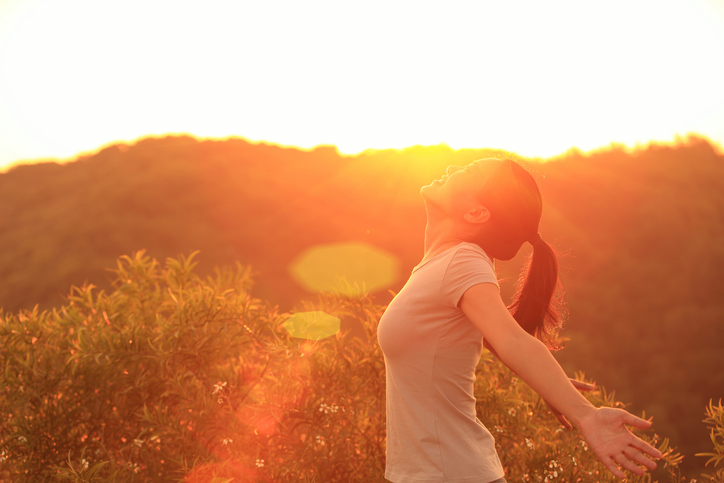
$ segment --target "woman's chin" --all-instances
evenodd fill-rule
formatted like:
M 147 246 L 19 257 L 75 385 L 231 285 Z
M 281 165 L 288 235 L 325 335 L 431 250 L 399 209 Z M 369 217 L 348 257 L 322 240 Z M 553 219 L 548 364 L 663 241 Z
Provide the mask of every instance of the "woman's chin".
M 434 180 L 433 182 L 420 188 L 420 193 L 422 194 L 426 191 L 428 191 L 433 188 L 442 184 L 442 180 Z

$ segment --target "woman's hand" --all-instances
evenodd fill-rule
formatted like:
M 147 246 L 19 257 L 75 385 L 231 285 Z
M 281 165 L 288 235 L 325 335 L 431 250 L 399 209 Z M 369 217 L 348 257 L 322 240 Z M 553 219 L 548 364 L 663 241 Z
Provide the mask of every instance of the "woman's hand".
M 634 435 L 627 429 L 626 425 L 642 429 L 650 428 L 651 422 L 637 417 L 621 409 L 603 407 L 597 409 L 579 422 L 578 427 L 592 451 L 615 476 L 622 479 L 626 476 L 621 468 L 640 476 L 646 472 L 639 464 L 652 470 L 656 468 L 656 463 L 645 455 L 659 459 L 662 455 L 658 450 Z
M 551 404 L 544 400 L 544 401 L 553 415 L 554 415 L 563 426 L 570 430 L 574 429 L 573 427 L 563 414 L 554 407 Z M 576 389 L 587 392 L 592 391 L 595 387 L 595 385 L 580 381 L 570 378 L 569 380 Z

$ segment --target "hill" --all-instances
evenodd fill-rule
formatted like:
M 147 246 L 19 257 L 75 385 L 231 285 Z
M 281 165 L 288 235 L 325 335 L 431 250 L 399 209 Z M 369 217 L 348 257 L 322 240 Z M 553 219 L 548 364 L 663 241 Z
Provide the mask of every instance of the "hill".
M 398 256 L 402 276 L 390 289 L 398 291 L 406 275 L 421 258 L 424 214 L 418 188 L 440 175 L 448 164 L 465 164 L 477 158 L 506 154 L 487 150 L 452 150 L 444 146 L 370 152 L 352 157 L 340 156 L 332 146 L 305 151 L 231 139 L 223 141 L 199 141 L 189 137 L 147 138 L 131 146 L 116 145 L 63 166 L 51 163 L 15 167 L 0 177 L 0 304 L 6 311 L 61 305 L 70 285 L 88 281 L 107 289 L 110 276 L 106 270 L 121 255 L 140 249 L 161 260 L 200 249 L 199 272 L 209 274 L 215 265 L 250 264 L 256 273 L 254 294 L 287 310 L 309 295 L 289 276 L 289 264 L 306 249 L 322 243 L 363 241 Z M 529 162 L 545 199 L 542 238 L 553 241 L 562 253 L 570 316 L 565 335 L 572 340 L 557 356 L 568 369 L 583 369 L 588 376 L 618 391 L 618 398 L 655 415 L 656 427 L 687 455 L 684 466 L 697 464 L 692 454 L 709 448 L 708 434 L 701 424 L 702 410 L 709 398 L 721 399 L 724 386 L 724 285 L 720 279 L 724 264 L 724 159 L 706 141 L 694 139 L 677 146 L 649 146 L 631 153 L 615 147 L 586 155 L 574 151 L 545 163 Z M 498 268 L 502 279 L 514 280 L 525 253 Z M 376 296 L 382 304 L 391 296 L 383 289 Z M 511 283 L 503 285 L 504 296 L 511 296 Z

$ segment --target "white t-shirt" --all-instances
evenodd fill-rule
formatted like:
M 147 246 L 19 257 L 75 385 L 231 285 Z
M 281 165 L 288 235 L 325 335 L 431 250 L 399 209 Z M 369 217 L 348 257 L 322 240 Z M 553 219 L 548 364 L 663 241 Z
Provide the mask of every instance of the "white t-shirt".
M 378 341 L 383 352 L 386 366 L 387 463 L 385 477 L 395 483 L 487 483 L 503 477 L 504 472 L 496 451 L 493 437 L 477 418 L 473 391 L 474 371 L 482 353 L 482 335 L 458 307 L 459 300 L 467 289 L 479 283 L 498 283 L 491 260 L 479 246 L 469 243 L 461 243 L 418 265 L 403 288 L 391 302 L 381 319 L 378 329 Z

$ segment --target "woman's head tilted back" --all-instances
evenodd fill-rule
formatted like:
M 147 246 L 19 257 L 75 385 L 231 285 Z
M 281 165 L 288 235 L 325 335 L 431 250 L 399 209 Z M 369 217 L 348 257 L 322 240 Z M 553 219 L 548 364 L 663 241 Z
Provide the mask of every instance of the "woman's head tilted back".
M 489 158 L 476 161 L 464 168 L 450 167 L 443 179 L 425 187 L 421 192 L 428 208 L 428 215 L 432 210 L 442 214 L 471 242 L 478 244 L 492 259 L 510 260 L 518 253 L 523 243 L 530 242 L 533 247 L 533 252 L 518 281 L 516 294 L 509 308 L 513 316 L 524 329 L 545 342 L 552 348 L 558 348 L 554 340 L 554 335 L 561 325 L 562 306 L 559 288 L 557 254 L 537 233 L 542 211 L 542 199 L 537 185 L 531 174 L 516 162 L 506 159 Z

